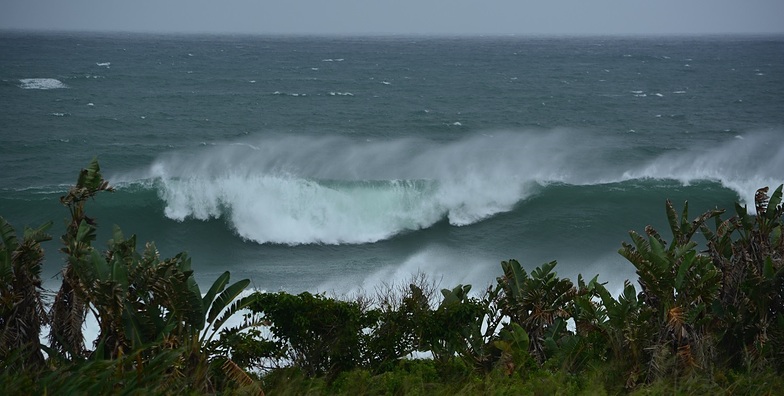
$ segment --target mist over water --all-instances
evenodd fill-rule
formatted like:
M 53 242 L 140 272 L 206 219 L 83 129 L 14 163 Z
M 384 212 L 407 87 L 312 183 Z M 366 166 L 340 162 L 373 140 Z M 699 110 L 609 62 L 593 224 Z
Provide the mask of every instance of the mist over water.
M 52 278 L 63 264 L 56 252 L 66 213 L 57 200 L 92 157 L 98 156 L 106 177 L 118 190 L 89 203 L 88 209 L 100 224 L 98 246 L 108 239 L 114 224 L 143 241 L 154 240 L 164 257 L 188 251 L 201 284 L 208 284 L 225 269 L 265 290 L 346 292 L 371 289 L 383 282 L 403 281 L 420 270 L 448 287 L 469 282 L 478 291 L 500 274 L 500 261 L 515 257 L 530 269 L 546 261 L 559 260 L 558 273 L 575 279 L 578 273 L 619 284 L 635 277 L 633 267 L 616 253 L 629 230 L 642 231 L 648 223 L 667 235 L 664 201 L 669 198 L 679 207 L 688 199 L 692 217 L 714 207 L 732 209 L 734 201 L 752 202 L 756 188 L 784 183 L 784 96 L 784 42 L 780 38 L 554 39 L 315 38 L 174 36 L 12 35 L 0 36 L 0 96 L 6 99 L 0 113 L 0 214 L 19 228 L 55 220 L 44 272 Z
M 156 190 L 165 207 L 165 216 L 176 221 L 224 218 L 240 237 L 252 242 L 295 245 L 302 244 L 350 244 L 373 243 L 406 232 L 427 228 L 445 219 L 451 226 L 468 226 L 514 209 L 516 205 L 553 184 L 576 186 L 596 186 L 644 180 L 672 180 L 684 185 L 702 181 L 718 182 L 747 202 L 758 186 L 775 185 L 783 180 L 779 171 L 784 163 L 784 150 L 773 133 L 758 133 L 732 139 L 712 147 L 690 148 L 645 159 L 619 161 L 611 141 L 584 131 L 559 129 L 550 131 L 534 131 L 479 133 L 449 142 L 439 142 L 413 138 L 391 139 L 380 141 L 358 141 L 343 137 L 270 136 L 211 145 L 187 152 L 176 152 L 163 155 L 146 168 L 113 178 L 121 183 L 140 184 Z

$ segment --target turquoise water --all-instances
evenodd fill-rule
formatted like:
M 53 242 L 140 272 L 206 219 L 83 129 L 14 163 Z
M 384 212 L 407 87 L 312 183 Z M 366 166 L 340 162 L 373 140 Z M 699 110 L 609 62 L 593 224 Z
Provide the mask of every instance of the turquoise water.
M 19 227 L 56 219 L 55 235 L 62 234 L 64 211 L 57 199 L 94 155 L 118 191 L 98 198 L 89 208 L 102 227 L 101 240 L 106 240 L 113 224 L 156 244 L 165 256 L 188 250 L 202 284 L 228 269 L 236 277 L 250 277 L 257 288 L 347 292 L 405 278 L 419 270 L 449 286 L 463 282 L 483 286 L 500 274 L 500 261 L 516 257 L 529 268 L 556 259 L 563 276 L 595 275 L 615 283 L 634 276 L 633 269 L 616 252 L 629 229 L 642 230 L 647 223 L 665 230 L 664 199 L 689 200 L 693 215 L 715 206 L 731 209 L 735 200 L 750 200 L 756 188 L 784 183 L 784 37 L 633 38 L 355 38 L 34 34 L 0 33 L 0 214 Z M 52 241 L 45 273 L 52 278 L 63 263 Z

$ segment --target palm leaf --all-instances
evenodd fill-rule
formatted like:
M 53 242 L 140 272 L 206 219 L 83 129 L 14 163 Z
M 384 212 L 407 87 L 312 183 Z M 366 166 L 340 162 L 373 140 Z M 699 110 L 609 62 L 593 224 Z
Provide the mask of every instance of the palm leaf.
M 212 324 L 223 309 L 227 307 L 250 283 L 250 279 L 243 279 L 233 284 L 224 290 L 214 301 L 211 305 L 207 319 L 208 323 Z
M 217 278 L 214 282 L 211 287 L 203 298 L 203 306 L 205 314 L 207 313 L 214 299 L 216 294 L 224 290 L 230 279 L 230 271 L 226 271 Z
M 17 249 L 18 245 L 15 231 L 11 225 L 6 222 L 7 221 L 0 216 L 0 237 L 2 240 L 2 244 L 0 247 L 0 280 L 2 285 L 12 282 L 13 276 L 12 258 L 15 250 Z

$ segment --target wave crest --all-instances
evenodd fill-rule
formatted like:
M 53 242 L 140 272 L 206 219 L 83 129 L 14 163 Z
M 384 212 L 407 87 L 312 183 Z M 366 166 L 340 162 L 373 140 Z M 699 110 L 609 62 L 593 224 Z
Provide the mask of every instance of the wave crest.
M 552 131 L 473 135 L 456 141 L 442 142 L 420 139 L 396 139 L 380 141 L 360 141 L 334 137 L 303 137 L 275 136 L 203 147 L 195 151 L 172 153 L 158 159 L 147 169 L 118 180 L 152 182 L 165 205 L 165 216 L 174 220 L 222 218 L 242 237 L 260 243 L 295 244 L 354 244 L 377 242 L 405 232 L 426 228 L 444 219 L 454 226 L 470 225 L 511 209 L 549 184 L 594 185 L 649 178 L 677 180 L 684 184 L 699 180 L 714 180 L 735 191 L 745 199 L 761 186 L 784 183 L 778 171 L 784 167 L 784 150 L 774 135 L 757 134 L 699 151 L 682 150 L 647 159 L 634 155 L 620 155 L 619 147 L 628 150 L 629 144 L 577 131 L 558 130 Z

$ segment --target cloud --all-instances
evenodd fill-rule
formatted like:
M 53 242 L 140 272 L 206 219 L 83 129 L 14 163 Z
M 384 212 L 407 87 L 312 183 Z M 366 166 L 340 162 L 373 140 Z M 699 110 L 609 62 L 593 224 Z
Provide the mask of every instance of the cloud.
M 121 1 L 73 0 L 5 0 L 0 17 L 0 28 L 65 30 L 289 34 L 543 34 L 547 35 L 598 34 L 694 34 L 717 33 L 784 33 L 780 17 L 784 12 L 784 2 L 777 0 L 751 0 L 743 2 L 727 0 L 657 1 L 599 0 L 592 1 L 574 0 L 549 1 L 469 0 L 438 1 L 434 0 L 361 1 L 357 0 L 293 0 L 282 2 L 247 0 L 206 1 L 202 0 Z

